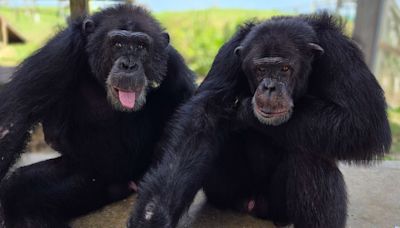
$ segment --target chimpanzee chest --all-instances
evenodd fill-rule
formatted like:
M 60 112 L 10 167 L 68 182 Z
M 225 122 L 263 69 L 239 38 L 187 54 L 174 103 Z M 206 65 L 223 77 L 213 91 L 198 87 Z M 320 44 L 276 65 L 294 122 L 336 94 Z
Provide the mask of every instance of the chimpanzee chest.
M 272 139 L 265 135 L 255 131 L 248 131 L 246 135 L 243 135 L 244 152 L 246 159 L 249 163 L 249 166 L 254 176 L 263 179 L 268 178 L 274 171 L 279 163 L 281 162 L 282 158 L 285 154 L 285 152 L 275 145 Z
M 125 175 L 140 174 L 147 168 L 144 164 L 150 164 L 154 147 L 161 134 L 161 126 L 144 121 L 150 114 L 145 105 L 143 110 L 132 112 L 123 112 L 114 110 L 107 99 L 106 94 L 103 88 L 97 85 L 84 83 L 73 92 L 71 97 L 66 97 L 63 102 L 59 102 L 46 117 L 42 120 L 46 140 L 54 149 L 69 157 L 83 164 L 90 163 L 92 167 L 97 167 L 111 177 L 115 174 Z
M 89 82 L 83 81 L 78 88 L 77 94 L 74 98 L 74 118 L 80 120 L 84 122 L 93 122 L 97 124 L 101 124 L 103 122 L 112 121 L 118 117 L 119 112 L 113 109 L 111 104 L 107 99 L 107 93 L 103 87 L 93 82 Z

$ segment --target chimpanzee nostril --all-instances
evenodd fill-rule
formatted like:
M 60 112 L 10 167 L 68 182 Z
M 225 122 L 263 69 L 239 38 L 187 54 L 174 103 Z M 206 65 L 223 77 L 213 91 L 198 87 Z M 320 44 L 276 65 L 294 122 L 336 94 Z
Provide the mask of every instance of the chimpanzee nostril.
M 119 65 L 120 67 L 120 69 L 127 70 L 129 69 L 129 64 L 125 61 L 121 61 Z
M 265 81 L 263 84 L 264 91 L 265 90 L 271 92 L 275 91 L 276 89 L 276 83 L 272 81 L 268 80 L 269 81 Z
M 138 64 L 136 63 L 131 63 L 129 69 L 130 70 L 137 70 L 138 68 Z
M 267 85 L 267 90 L 272 91 L 270 92 L 275 91 L 276 88 L 275 85 L 269 85 L 268 87 Z
M 138 65 L 137 63 L 129 61 L 130 60 L 122 60 L 121 62 L 120 60 L 119 67 L 120 69 L 126 71 L 132 71 L 137 70 L 139 66 Z

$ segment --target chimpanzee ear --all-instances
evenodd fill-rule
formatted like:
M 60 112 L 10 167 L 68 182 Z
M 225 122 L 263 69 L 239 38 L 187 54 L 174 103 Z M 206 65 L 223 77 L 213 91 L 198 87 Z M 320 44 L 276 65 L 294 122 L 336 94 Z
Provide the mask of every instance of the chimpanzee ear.
M 94 32 L 95 28 L 95 24 L 94 21 L 89 18 L 88 18 L 84 20 L 82 25 L 82 29 L 84 33 L 88 34 Z
M 164 46 L 167 47 L 168 46 L 170 42 L 170 38 L 169 33 L 165 32 L 162 32 L 161 36 L 163 37 L 164 41 Z
M 314 53 L 318 56 L 322 55 L 323 53 L 324 55 L 324 49 L 319 45 L 315 43 L 308 43 L 308 46 L 313 52 Z
M 239 57 L 241 56 L 241 54 L 243 47 L 241 46 L 239 46 L 234 49 L 234 54 Z

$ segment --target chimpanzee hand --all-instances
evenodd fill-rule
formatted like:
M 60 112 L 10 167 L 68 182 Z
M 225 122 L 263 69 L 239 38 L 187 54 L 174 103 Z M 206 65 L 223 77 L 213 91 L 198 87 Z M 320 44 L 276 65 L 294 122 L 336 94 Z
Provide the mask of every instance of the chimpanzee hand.
M 156 201 L 149 201 L 139 198 L 137 202 L 137 207 L 136 205 L 135 210 L 129 220 L 127 226 L 129 228 L 172 228 L 170 216 L 168 215 L 167 210 Z

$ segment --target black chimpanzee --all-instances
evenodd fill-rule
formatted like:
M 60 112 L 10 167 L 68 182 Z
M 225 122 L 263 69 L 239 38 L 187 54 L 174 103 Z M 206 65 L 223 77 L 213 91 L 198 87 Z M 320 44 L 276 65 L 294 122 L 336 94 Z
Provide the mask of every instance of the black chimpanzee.
M 169 36 L 155 19 L 144 8 L 128 5 L 119 5 L 72 22 L 66 29 L 60 32 L 43 47 L 21 64 L 13 76 L 13 80 L 0 91 L 0 179 L 2 179 L 0 197 L 4 215 L 0 216 L 7 227 L 65 227 L 70 218 L 86 213 L 130 194 L 129 182 L 140 179 L 150 164 L 156 143 L 159 139 L 167 121 L 179 104 L 186 100 L 192 95 L 194 88 L 193 75 L 177 52 L 169 43 Z M 42 122 L 46 141 L 55 149 L 61 152 L 61 157 L 20 168 L 3 179 L 9 168 L 24 148 L 32 125 Z
M 330 15 L 324 13 L 316 15 L 289 17 L 278 17 L 259 23 L 247 23 L 220 50 L 207 77 L 196 93 L 177 113 L 175 126 L 163 144 L 164 156 L 157 166 L 145 176 L 139 188 L 139 199 L 132 217 L 129 222 L 130 227 L 175 227 L 183 211 L 189 206 L 198 190 L 203 187 L 209 202 L 218 207 L 238 210 L 282 224 L 292 223 L 297 227 L 307 228 L 314 227 L 332 228 L 345 227 L 347 208 L 346 188 L 342 175 L 337 166 L 339 160 L 353 163 L 366 163 L 382 155 L 390 149 L 391 138 L 383 92 L 365 63 L 361 52 L 353 41 L 343 35 L 341 22 Z

